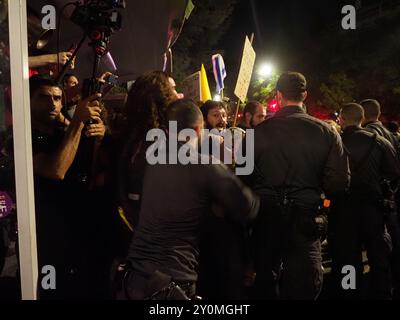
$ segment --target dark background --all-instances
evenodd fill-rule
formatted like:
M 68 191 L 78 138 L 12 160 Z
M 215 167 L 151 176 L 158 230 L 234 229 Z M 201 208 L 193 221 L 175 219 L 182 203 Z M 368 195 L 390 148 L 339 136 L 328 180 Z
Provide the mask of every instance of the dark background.
M 288 69 L 303 72 L 309 81 L 309 100 L 310 110 L 315 113 L 334 113 L 344 102 L 357 102 L 366 98 L 374 98 L 380 100 L 386 117 L 391 118 L 398 116 L 398 102 L 400 95 L 400 2 L 396 0 L 373 0 L 351 1 L 331 0 L 319 1 L 305 0 L 301 1 L 291 0 L 268 1 L 264 0 L 193 0 L 196 7 L 192 14 L 174 48 L 175 62 L 175 76 L 179 83 L 187 76 L 199 70 L 202 63 L 206 66 L 211 89 L 214 93 L 214 82 L 212 73 L 211 54 L 221 53 L 224 58 L 228 76 L 225 82 L 227 95 L 234 100 L 233 92 L 237 77 L 245 35 L 255 34 L 254 47 L 257 53 L 257 58 L 253 78 L 256 78 L 256 72 L 262 62 L 270 62 L 276 67 L 276 75 Z M 343 30 L 341 23 L 344 16 L 341 12 L 343 5 L 351 4 L 357 6 L 357 30 Z M 252 98 L 253 83 L 249 91 L 249 99 Z

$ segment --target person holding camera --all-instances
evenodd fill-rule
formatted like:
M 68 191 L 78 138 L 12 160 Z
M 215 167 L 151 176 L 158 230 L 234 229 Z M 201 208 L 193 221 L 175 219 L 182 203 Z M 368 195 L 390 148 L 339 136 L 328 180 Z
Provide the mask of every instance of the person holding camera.
M 85 203 L 89 199 L 87 193 L 82 192 L 83 188 L 78 185 L 71 168 L 75 161 L 82 134 L 97 140 L 104 138 L 105 128 L 100 116 L 99 100 L 102 96 L 97 94 L 79 102 L 75 113 L 70 123 L 67 127 L 58 121 L 62 106 L 62 91 L 58 84 L 51 79 L 45 77 L 35 76 L 30 79 L 32 131 L 33 165 L 35 180 L 35 196 L 38 250 L 39 270 L 46 265 L 55 266 L 57 274 L 57 290 L 42 290 L 39 285 L 41 299 L 68 299 L 86 297 L 88 268 L 87 257 L 91 249 L 86 241 L 88 224 L 85 209 L 90 205 Z

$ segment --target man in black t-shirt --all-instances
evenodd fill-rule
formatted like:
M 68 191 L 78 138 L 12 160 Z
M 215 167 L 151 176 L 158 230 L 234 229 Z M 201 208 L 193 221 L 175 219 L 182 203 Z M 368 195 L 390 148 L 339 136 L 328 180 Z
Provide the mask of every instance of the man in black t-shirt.
M 199 255 L 203 256 L 204 252 L 199 252 L 199 247 L 201 224 L 213 204 L 218 205 L 222 208 L 228 217 L 240 225 L 245 225 L 257 215 L 258 209 L 258 199 L 224 165 L 202 164 L 155 164 L 147 167 L 145 173 L 139 224 L 135 230 L 128 256 L 133 271 L 126 279 L 126 297 L 135 300 L 147 299 L 164 286 L 156 281 L 158 271 L 169 277 L 184 290 L 189 297 L 194 296 L 198 273 Z M 189 128 L 194 129 L 199 136 L 203 125 L 202 115 L 196 105 L 185 99 L 172 104 L 168 110 L 168 121 L 177 121 L 179 131 Z M 193 151 L 190 158 L 200 163 L 201 156 Z M 160 148 L 159 153 L 168 152 L 168 150 Z M 169 139 L 177 139 L 170 135 Z M 199 141 L 191 141 L 194 145 Z

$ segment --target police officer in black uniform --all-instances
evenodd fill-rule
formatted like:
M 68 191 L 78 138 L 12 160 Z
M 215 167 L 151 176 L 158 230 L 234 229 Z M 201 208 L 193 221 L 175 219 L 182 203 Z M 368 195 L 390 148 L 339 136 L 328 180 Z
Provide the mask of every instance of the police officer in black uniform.
M 277 294 L 282 299 L 316 299 L 322 287 L 322 267 L 321 246 L 317 225 L 318 208 L 321 201 L 321 194 L 331 194 L 344 191 L 348 186 L 350 176 L 347 156 L 344 151 L 340 136 L 329 125 L 306 114 L 303 104 L 307 96 L 307 82 L 302 74 L 295 72 L 285 72 L 280 78 L 277 84 L 277 98 L 282 109 L 272 118 L 267 120 L 255 128 L 255 170 L 249 182 L 261 199 L 261 206 L 258 220 L 254 230 L 254 236 L 256 252 L 256 294 L 258 298 L 275 298 Z M 275 282 L 281 269 L 280 284 L 275 292 Z
M 398 209 L 400 202 L 400 195 L 398 191 L 396 196 L 396 189 L 398 189 L 398 185 L 392 185 L 392 188 L 386 188 L 385 198 L 390 201 L 391 197 L 393 204 L 391 208 L 385 208 L 389 211 L 385 218 L 385 222 L 392 241 L 393 248 L 392 257 L 392 267 L 395 292 L 395 297 L 400 299 L 400 223 Z M 381 115 L 381 107 L 378 101 L 372 99 L 362 100 L 361 105 L 364 110 L 364 117 L 365 115 L 364 125 L 365 129 L 382 137 L 389 141 L 395 150 L 398 159 L 400 160 L 400 144 L 396 136 L 383 126 L 379 119 Z
M 363 269 L 361 261 L 362 244 L 366 247 L 370 269 L 370 285 L 372 298 L 389 299 L 391 295 L 390 262 L 389 263 L 390 247 L 387 242 L 384 219 L 383 196 L 382 182 L 386 179 L 395 184 L 400 176 L 400 169 L 394 148 L 387 140 L 376 134 L 363 129 L 361 125 L 364 115 L 364 110 L 360 105 L 352 103 L 344 106 L 341 112 L 341 124 L 344 129 L 342 136 L 343 142 L 349 153 L 350 165 L 352 174 L 350 190 L 347 202 L 346 210 L 336 212 L 337 223 L 330 225 L 336 235 L 332 244 L 337 248 L 333 257 L 333 265 L 339 269 L 346 265 L 352 265 L 358 269 L 357 288 L 361 287 L 361 276 Z
M 381 107 L 378 101 L 373 99 L 366 99 L 360 103 L 364 111 L 364 118 L 363 125 L 367 131 L 371 132 L 383 137 L 389 141 L 393 146 L 397 153 L 399 150 L 399 143 L 395 136 L 385 127 L 379 119 L 381 115 Z

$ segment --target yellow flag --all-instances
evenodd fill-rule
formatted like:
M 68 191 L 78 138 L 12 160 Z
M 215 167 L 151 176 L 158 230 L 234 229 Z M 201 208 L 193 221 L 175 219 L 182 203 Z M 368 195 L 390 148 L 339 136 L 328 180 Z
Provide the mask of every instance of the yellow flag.
M 209 101 L 207 100 L 212 100 L 211 94 L 208 82 L 206 71 L 204 66 L 202 63 L 201 70 L 201 101 L 204 102 Z

